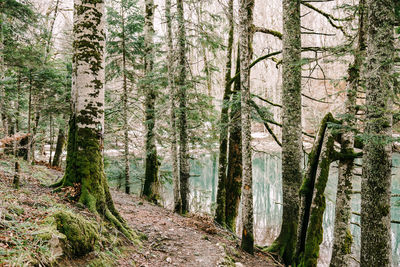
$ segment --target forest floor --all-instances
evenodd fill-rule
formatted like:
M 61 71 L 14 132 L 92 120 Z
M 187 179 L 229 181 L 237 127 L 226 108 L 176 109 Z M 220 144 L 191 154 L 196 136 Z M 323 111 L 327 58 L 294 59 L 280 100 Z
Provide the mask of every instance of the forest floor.
M 191 214 L 184 217 L 132 195 L 128 195 L 112 189 L 113 198 L 117 208 L 130 226 L 143 237 L 140 245 L 127 242 L 110 242 L 106 245 L 97 246 L 94 251 L 81 258 L 72 258 L 64 255 L 63 250 L 62 239 L 49 223 L 51 216 L 59 210 L 66 210 L 80 214 L 86 219 L 96 223 L 96 218 L 85 209 L 73 202 L 67 201 L 62 193 L 54 194 L 48 186 L 62 176 L 62 172 L 38 165 L 31 166 L 21 161 L 21 187 L 18 191 L 12 188 L 14 159 L 0 156 L 0 266 L 74 266 L 141 266 L 145 267 L 186 266 L 210 267 L 215 266 L 249 266 L 253 267 L 272 266 L 282 266 L 270 255 L 257 250 L 254 256 L 247 254 L 239 248 L 240 240 L 233 234 L 215 225 L 210 217 Z M 51 235 L 44 235 L 50 230 Z

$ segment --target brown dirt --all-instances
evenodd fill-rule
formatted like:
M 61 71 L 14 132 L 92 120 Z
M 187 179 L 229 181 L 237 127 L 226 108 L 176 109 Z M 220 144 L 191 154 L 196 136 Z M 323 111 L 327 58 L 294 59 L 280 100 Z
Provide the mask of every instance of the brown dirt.
M 202 267 L 225 266 L 249 266 L 253 267 L 272 266 L 281 266 L 269 255 L 258 250 L 254 256 L 248 254 L 240 250 L 239 246 L 240 242 L 234 235 L 220 228 L 215 226 L 211 218 L 197 215 L 191 215 L 184 217 L 134 196 L 128 196 L 120 192 L 113 191 L 113 198 L 117 208 L 132 228 L 144 233 L 148 238 L 148 240 L 143 241 L 143 246 L 135 252 L 119 261 L 120 266 L 131 266 L 132 262 L 136 262 L 136 266 L 151 267 L 178 266 L 186 267 L 193 266 Z

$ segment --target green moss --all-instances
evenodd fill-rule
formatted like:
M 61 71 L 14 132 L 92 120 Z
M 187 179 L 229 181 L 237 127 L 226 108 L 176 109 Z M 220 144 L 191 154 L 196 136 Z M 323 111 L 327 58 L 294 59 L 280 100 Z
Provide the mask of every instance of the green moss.
M 76 256 L 82 256 L 94 250 L 96 242 L 99 240 L 99 234 L 96 225 L 86 220 L 81 216 L 65 211 L 59 211 L 53 215 L 57 226 L 57 230 L 61 233 L 65 235 L 67 240 L 66 248 L 71 255 Z

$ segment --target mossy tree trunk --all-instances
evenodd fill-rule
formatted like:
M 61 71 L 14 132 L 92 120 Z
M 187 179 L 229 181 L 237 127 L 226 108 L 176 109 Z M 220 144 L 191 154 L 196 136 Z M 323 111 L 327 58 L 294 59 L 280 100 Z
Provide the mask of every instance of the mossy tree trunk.
M 366 83 L 366 124 L 364 132 L 366 140 L 363 151 L 363 175 L 361 189 L 361 266 L 391 266 L 392 257 L 391 244 L 391 219 L 390 208 L 391 197 L 392 131 L 392 112 L 394 51 L 394 23 L 395 15 L 394 10 L 396 1 L 388 0 L 377 1 L 367 0 L 366 5 L 368 13 L 366 70 L 364 75 Z
M 186 110 L 187 108 L 187 89 L 188 85 L 186 79 L 187 74 L 186 71 L 186 39 L 184 15 L 184 11 L 183 0 L 177 0 L 177 18 L 179 26 L 178 33 L 178 71 L 177 84 L 179 92 L 179 163 L 179 170 L 180 190 L 182 207 L 181 205 L 181 213 L 185 214 L 189 212 L 189 186 L 190 170 L 188 152 L 187 118 Z
M 217 205 L 215 219 L 220 225 L 225 225 L 226 192 L 226 188 L 227 154 L 228 143 L 229 105 L 231 85 L 230 86 L 229 82 L 231 78 L 232 60 L 233 44 L 234 32 L 233 9 L 233 0 L 229 0 L 228 5 L 228 11 L 229 31 L 227 48 L 226 52 L 227 54 L 226 58 L 225 75 L 225 88 L 223 98 L 220 120 L 219 150 L 218 173 Z
M 334 120 L 332 114 L 330 113 L 325 116 L 321 122 L 319 130 L 312 149 L 308 157 L 307 167 L 300 190 L 300 205 L 298 226 L 297 233 L 296 251 L 295 260 L 296 264 L 303 264 L 302 266 L 308 266 L 304 264 L 305 254 L 306 247 L 309 249 L 316 245 L 310 244 L 311 239 L 307 240 L 310 235 L 308 232 L 313 230 L 317 231 L 315 238 L 319 238 L 319 229 L 315 228 L 310 228 L 310 218 L 314 215 L 314 223 L 313 227 L 317 227 L 318 219 L 318 215 L 322 215 L 320 219 L 322 223 L 323 212 L 320 214 L 320 208 L 324 209 L 325 205 L 325 201 L 323 197 L 323 191 L 325 187 L 323 185 L 325 177 L 317 178 L 320 175 L 329 174 L 329 165 L 326 167 L 327 159 L 324 163 L 320 162 L 324 150 L 327 157 L 330 153 L 329 149 L 327 149 L 327 145 L 333 145 L 333 139 L 328 142 L 327 133 L 327 125 Z M 314 192 L 317 192 L 316 187 L 320 194 L 322 190 L 322 197 L 321 194 L 314 196 Z M 312 209 L 315 209 L 315 214 L 312 216 Z M 311 264 L 314 258 L 310 258 L 310 262 L 306 262 Z M 320 181 L 320 184 L 317 188 L 316 184 Z M 310 251 L 308 251 L 306 255 L 310 255 Z M 318 258 L 318 250 L 316 254 Z M 328 172 L 325 171 L 327 167 Z M 326 168 L 323 171 L 322 168 Z
M 125 9 L 124 4 L 121 4 L 121 19 L 122 27 L 121 31 L 122 53 L 122 67 L 123 89 L 122 101 L 123 105 L 123 120 L 124 142 L 124 165 L 125 163 L 124 175 L 125 193 L 130 195 L 130 168 L 129 145 L 129 134 L 128 111 L 128 95 L 127 72 L 127 64 L 126 59 L 127 55 L 126 40 L 125 31 L 126 33 L 125 24 Z
M 171 0 L 165 0 L 165 14 L 167 26 L 167 39 L 168 47 L 167 58 L 168 84 L 170 95 L 170 113 L 171 143 L 171 153 L 173 181 L 174 205 L 174 211 L 180 214 L 181 210 L 181 200 L 180 191 L 179 172 L 178 163 L 177 142 L 176 119 L 176 107 L 175 103 L 176 99 L 176 92 L 174 84 L 174 78 L 173 69 L 174 63 L 173 50 L 172 27 L 171 4 Z
M 155 121 L 156 123 L 155 107 L 156 91 L 151 82 L 147 81 L 145 87 L 146 96 L 145 103 L 145 111 L 146 141 L 145 148 L 146 146 L 145 175 L 145 180 L 142 195 L 151 201 L 158 202 L 159 198 L 158 185 L 159 184 L 158 177 L 158 164 L 155 133 Z M 154 12 L 155 8 L 153 0 L 145 0 L 145 25 L 144 29 L 145 43 L 145 73 L 147 79 L 153 79 L 154 55 L 154 46 L 153 42 L 154 28 Z
M 332 254 L 330 263 L 330 267 L 350 266 L 352 238 L 350 230 L 351 208 L 352 180 L 353 176 L 354 162 L 354 158 L 341 158 L 338 164 L 338 181 L 336 198 L 335 217 Z M 359 17 L 358 42 L 354 57 L 354 62 L 349 67 L 348 71 L 347 90 L 346 113 L 347 115 L 343 121 L 344 130 L 341 135 L 341 153 L 354 153 L 354 133 L 347 128 L 353 129 L 355 125 L 356 105 L 357 91 L 360 85 L 360 71 L 363 61 L 365 46 L 365 1 L 361 0 L 358 7 Z
M 282 88 L 282 182 L 283 204 L 282 225 L 281 230 L 279 235 L 272 245 L 267 249 L 271 252 L 276 252 L 282 257 L 285 264 L 288 265 L 292 264 L 294 258 L 297 235 L 299 208 L 299 201 L 298 191 L 300 187 L 302 178 L 301 172 L 302 154 L 302 127 L 301 122 L 302 118 L 301 93 L 301 38 L 300 15 L 300 0 L 283 0 L 283 53 L 282 64 L 283 70 L 282 79 L 283 83 Z
M 253 205 L 252 182 L 252 158 L 251 135 L 251 111 L 250 76 L 250 64 L 252 52 L 252 44 L 253 32 L 252 28 L 253 22 L 253 18 L 254 0 L 240 0 L 239 15 L 239 36 L 240 64 L 241 105 L 242 135 L 243 176 L 242 193 L 242 222 L 243 226 L 241 248 L 247 252 L 253 254 L 254 248 L 253 217 Z
M 242 165 L 242 140 L 241 99 L 241 80 L 239 76 L 235 82 L 231 102 L 230 120 L 229 137 L 228 158 L 227 184 L 226 189 L 226 227 L 235 233 L 236 227 L 236 219 L 238 215 L 241 194 L 242 180 L 242 174 L 243 170 Z M 238 52 L 236 66 L 236 73 L 240 72 L 240 52 L 238 48 Z
M 66 187 L 71 186 L 78 187 L 80 193 L 77 197 L 79 202 L 83 203 L 90 211 L 101 216 L 110 222 L 129 238 L 134 237 L 124 221 L 115 208 L 104 172 L 103 158 L 101 152 L 103 148 L 104 116 L 104 63 L 105 31 L 104 1 L 94 0 L 74 0 L 74 32 L 73 76 L 71 97 L 72 101 L 72 114 L 69 125 L 66 172 L 62 180 L 54 186 Z
M 57 142 L 55 151 L 53 159 L 52 166 L 57 166 L 57 167 L 61 166 L 61 156 L 64 148 L 65 142 L 65 131 L 63 127 L 61 126 L 59 129 L 58 135 L 57 138 Z

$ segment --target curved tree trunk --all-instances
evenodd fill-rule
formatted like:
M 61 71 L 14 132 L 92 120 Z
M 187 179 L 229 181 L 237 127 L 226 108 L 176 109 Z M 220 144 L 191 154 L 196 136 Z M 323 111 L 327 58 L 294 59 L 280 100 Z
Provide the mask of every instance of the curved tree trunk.
M 300 0 L 283 0 L 283 54 L 282 63 L 283 69 L 282 84 L 282 182 L 283 204 L 282 227 L 279 235 L 272 245 L 267 250 L 271 252 L 276 252 L 282 257 L 285 264 L 289 265 L 293 262 L 295 251 L 297 235 L 299 208 L 299 200 L 298 191 L 300 187 L 302 178 L 301 174 L 302 152 L 302 127 L 301 122 L 302 118 L 301 93 L 301 39 L 300 16 Z
M 150 84 L 146 84 L 145 87 L 146 95 L 145 104 L 146 144 L 145 177 L 145 181 L 142 194 L 144 196 L 151 201 L 158 202 L 159 198 L 158 164 L 155 134 L 155 123 L 156 119 L 155 112 L 155 105 L 156 93 L 154 87 Z M 154 46 L 153 42 L 154 28 L 154 12 L 155 8 L 153 0 L 145 0 L 145 25 L 144 29 L 145 41 L 145 74 L 148 79 L 153 79 L 154 55 Z
M 320 168 L 320 160 L 323 148 L 327 141 L 326 142 L 327 123 L 333 121 L 333 115 L 330 113 L 325 116 L 321 122 L 319 130 L 312 149 L 308 157 L 307 167 L 300 190 L 300 207 L 297 233 L 296 252 L 295 260 L 298 265 L 303 259 L 303 267 L 304 265 L 304 255 L 305 251 L 310 218 L 311 218 L 311 211 L 314 198 L 314 193 L 316 186 L 318 169 Z M 318 200 L 321 199 L 319 195 Z
M 228 140 L 229 108 L 229 103 L 231 86 L 229 82 L 231 78 L 232 58 L 234 28 L 233 19 L 233 0 L 230 0 L 228 4 L 228 19 L 230 27 L 228 41 L 227 50 L 225 80 L 225 89 L 223 99 L 220 121 L 219 151 L 218 172 L 217 206 L 216 211 L 215 220 L 221 225 L 225 225 L 226 194 L 226 185 L 227 155 Z
M 250 103 L 251 99 L 250 88 L 250 64 L 252 52 L 251 48 L 253 35 L 252 24 L 253 26 L 253 18 L 254 0 L 240 0 L 239 17 L 239 39 L 240 61 L 241 65 L 240 70 L 241 100 L 242 137 L 243 172 L 242 197 L 242 222 L 243 226 L 241 246 L 243 250 L 252 254 L 254 250 L 253 217 L 253 206 L 252 183 L 252 169 L 251 124 L 251 107 Z
M 64 187 L 68 186 L 79 187 L 79 202 L 83 203 L 92 212 L 98 214 L 109 221 L 129 238 L 133 237 L 131 232 L 122 218 L 116 210 L 113 203 L 104 171 L 102 152 L 103 146 L 104 118 L 104 53 L 105 41 L 104 2 L 97 0 L 75 0 L 74 19 L 74 44 L 73 67 L 73 79 L 71 96 L 72 100 L 72 114 L 69 125 L 69 129 L 67 153 L 67 165 L 65 174 L 62 180 L 54 186 L 58 185 Z
M 363 167 L 363 177 L 361 187 L 361 266 L 391 266 L 392 257 L 391 244 L 391 197 L 392 131 L 392 108 L 393 86 L 394 46 L 394 35 L 393 28 L 395 16 L 394 10 L 396 1 L 390 0 L 375 1 L 367 0 L 368 21 L 367 34 L 367 55 L 365 75 L 366 83 L 366 126 L 364 132 L 368 139 L 364 146 Z

